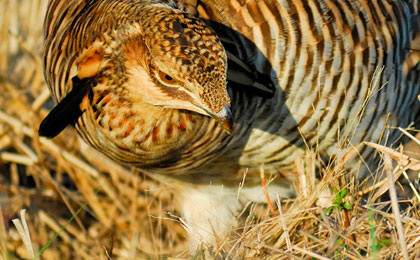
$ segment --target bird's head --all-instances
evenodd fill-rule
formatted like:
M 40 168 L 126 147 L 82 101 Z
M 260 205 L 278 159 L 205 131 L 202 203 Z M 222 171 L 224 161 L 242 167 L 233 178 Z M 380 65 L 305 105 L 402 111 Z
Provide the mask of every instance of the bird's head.
M 118 33 L 117 44 L 108 44 L 113 48 L 118 48 L 118 52 L 111 51 L 112 55 L 118 55 L 118 59 L 109 58 L 112 60 L 117 60 L 123 64 L 127 80 L 124 85 L 136 103 L 138 101 L 167 109 L 176 109 L 192 111 L 215 119 L 229 134 L 232 126 L 232 118 L 230 110 L 230 100 L 227 92 L 226 85 L 227 57 L 221 42 L 213 31 L 204 22 L 185 13 L 161 4 L 145 6 L 139 16 L 139 22 L 128 26 Z M 109 69 L 116 67 L 115 63 L 113 66 L 103 66 Z

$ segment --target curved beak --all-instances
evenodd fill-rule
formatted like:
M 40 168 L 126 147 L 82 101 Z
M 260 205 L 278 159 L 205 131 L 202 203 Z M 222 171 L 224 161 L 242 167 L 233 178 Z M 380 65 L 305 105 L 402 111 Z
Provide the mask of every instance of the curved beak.
M 233 117 L 230 109 L 227 105 L 223 105 L 223 107 L 221 111 L 219 113 L 215 114 L 210 114 L 212 118 L 216 120 L 216 122 L 220 124 L 228 134 L 231 134 L 232 133 L 233 123 Z

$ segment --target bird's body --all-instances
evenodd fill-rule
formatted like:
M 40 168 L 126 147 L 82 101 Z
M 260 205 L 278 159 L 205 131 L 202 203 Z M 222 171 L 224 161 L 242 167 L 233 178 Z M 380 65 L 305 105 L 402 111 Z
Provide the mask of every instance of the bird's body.
M 59 102 L 73 89 L 72 77 L 90 81 L 89 90 L 76 105 L 81 113 L 74 125 L 84 140 L 108 156 L 123 163 L 146 169 L 152 174 L 196 185 L 184 194 L 204 194 L 215 184 L 237 187 L 246 169 L 250 187 L 258 179 L 261 164 L 267 173 L 280 174 L 287 185 L 294 178 L 288 173 L 297 157 L 303 154 L 306 147 L 316 146 L 320 153 L 327 156 L 336 154 L 342 144 L 349 141 L 354 144 L 366 141 L 380 142 L 385 135 L 391 144 L 398 134 L 387 126 L 407 126 L 416 121 L 419 112 L 420 76 L 419 4 L 415 1 L 289 0 L 212 0 L 176 2 L 135 0 L 62 1 L 51 0 L 45 22 L 45 77 L 55 100 Z M 201 215 L 193 216 L 190 209 L 184 209 L 187 217 L 207 222 Z M 253 92 L 257 84 L 266 86 L 265 96 Z M 226 127 L 229 107 L 232 112 L 233 128 Z M 237 209 L 237 204 L 214 207 Z M 361 152 L 367 158 L 372 151 L 363 148 Z M 220 192 L 219 199 L 233 194 Z M 201 204 L 211 206 L 212 199 Z M 182 85 L 183 91 L 173 85 Z

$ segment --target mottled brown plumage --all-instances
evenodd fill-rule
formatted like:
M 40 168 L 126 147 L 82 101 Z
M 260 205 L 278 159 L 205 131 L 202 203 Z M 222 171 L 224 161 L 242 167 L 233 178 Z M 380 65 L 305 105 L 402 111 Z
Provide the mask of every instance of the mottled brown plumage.
M 68 24 L 61 33 L 51 37 L 47 26 L 46 31 L 47 46 L 54 47 L 54 41 L 68 43 L 61 46 L 68 57 L 47 48 L 46 62 L 47 80 L 55 93 L 58 101 L 71 89 L 66 81 L 76 76 L 80 79 L 91 78 L 95 83 L 79 106 L 83 114 L 75 126 L 89 142 L 112 158 L 137 165 L 148 165 L 163 162 L 173 157 L 176 151 L 190 145 L 188 138 L 195 135 L 192 129 L 194 124 L 199 124 L 200 113 L 213 118 L 229 131 L 230 101 L 226 91 L 226 55 L 220 42 L 212 30 L 201 21 L 165 4 L 135 4 L 123 2 L 94 1 L 90 3 L 75 2 L 62 8 L 80 8 L 76 11 L 75 19 L 68 17 Z M 116 16 L 108 22 L 100 19 L 90 20 L 90 16 L 100 15 L 108 10 Z M 74 28 L 83 28 L 84 18 L 90 21 L 89 33 Z M 61 63 L 54 67 L 54 59 L 63 59 Z M 49 74 L 48 69 L 56 69 L 57 73 Z M 130 21 L 120 21 L 124 17 Z M 181 137 L 185 132 L 187 137 Z
M 146 1 L 76 0 L 71 2 L 51 0 L 45 22 L 45 76 L 53 97 L 59 103 L 41 127 L 40 133 L 52 137 L 68 124 L 72 124 L 85 141 L 114 160 L 145 169 L 152 175 L 179 188 L 184 216 L 192 228 L 193 248 L 200 242 L 214 242 L 213 229 L 224 233 L 241 201 L 260 200 L 262 193 L 258 186 L 260 165 L 264 165 L 266 173 L 279 175 L 279 182 L 271 186 L 283 196 L 290 196 L 294 177 L 290 170 L 296 158 L 303 154 L 306 146 L 315 146 L 323 156 L 338 155 L 343 143 L 357 144 L 363 141 L 382 142 L 385 135 L 391 144 L 399 134 L 388 126 L 406 126 L 417 121 L 419 106 L 416 97 L 420 94 L 419 15 L 417 1 L 285 0 L 208 0 Z M 240 200 L 236 199 L 236 186 L 247 171 L 246 191 Z M 368 161 L 372 151 L 363 147 L 360 152 Z

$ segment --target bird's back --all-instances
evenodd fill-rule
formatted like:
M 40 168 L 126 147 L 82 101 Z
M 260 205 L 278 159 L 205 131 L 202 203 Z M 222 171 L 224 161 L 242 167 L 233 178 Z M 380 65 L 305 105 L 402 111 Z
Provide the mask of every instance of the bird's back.
M 235 120 L 240 126 L 234 131 L 230 147 L 236 147 L 236 151 L 229 150 L 219 161 L 219 167 L 227 160 L 232 160 L 244 167 L 258 171 L 258 165 L 264 164 L 269 171 L 287 170 L 306 147 L 315 147 L 324 155 L 336 154 L 347 143 L 356 144 L 364 141 L 381 142 L 391 146 L 399 133 L 389 127 L 405 127 L 418 121 L 419 105 L 417 97 L 420 93 L 420 43 L 418 3 L 414 1 L 333 1 L 315 0 L 303 1 L 251 0 L 247 1 L 234 0 L 230 1 L 201 1 L 197 9 L 200 17 L 207 19 L 220 36 L 228 52 L 246 62 L 252 69 L 269 76 L 276 86 L 275 94 L 271 99 L 241 93 L 240 86 L 232 88 L 232 108 Z M 371 150 L 362 148 L 361 154 L 368 157 Z

